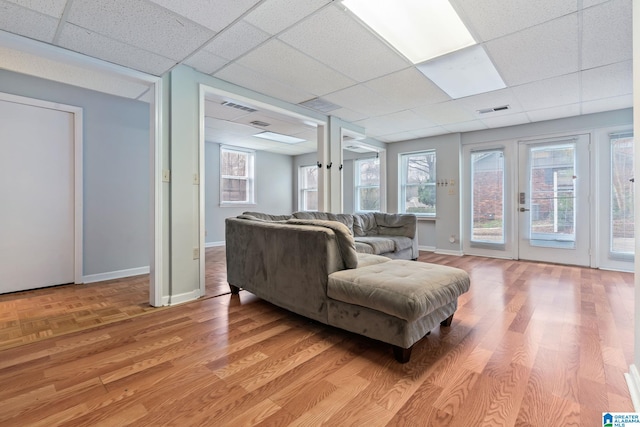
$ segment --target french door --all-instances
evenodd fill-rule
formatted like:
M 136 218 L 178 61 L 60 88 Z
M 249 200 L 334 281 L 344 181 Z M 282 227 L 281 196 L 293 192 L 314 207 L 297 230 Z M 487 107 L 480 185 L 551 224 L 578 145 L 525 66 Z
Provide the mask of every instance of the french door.
M 558 140 L 536 141 L 523 141 L 519 143 L 519 184 L 517 205 L 518 225 L 518 258 L 530 260 L 587 266 L 590 265 L 590 214 L 589 135 L 579 135 Z

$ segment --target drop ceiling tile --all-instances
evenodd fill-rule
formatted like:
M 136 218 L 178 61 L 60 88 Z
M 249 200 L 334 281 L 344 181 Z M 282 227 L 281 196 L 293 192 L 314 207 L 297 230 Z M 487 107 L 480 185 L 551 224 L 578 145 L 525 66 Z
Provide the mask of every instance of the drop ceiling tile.
M 632 58 L 632 0 L 613 0 L 583 11 L 582 66 L 583 70 L 607 64 L 629 60 Z
M 178 17 L 173 13 L 157 5 L 141 0 L 115 0 L 100 2 L 89 0 L 75 0 L 68 15 L 67 22 L 145 50 L 178 61 L 182 60 L 212 37 L 215 33 L 187 19 Z
M 412 66 L 406 69 L 366 82 L 365 86 L 373 90 L 394 105 L 399 105 L 409 109 L 424 105 L 433 104 L 450 100 L 450 97 L 414 67 Z
M 587 114 L 621 109 L 633 107 L 633 95 L 622 95 L 622 96 L 600 99 L 592 101 L 587 101 L 582 103 L 582 114 Z
M 0 0 L 0 29 L 30 38 L 50 43 L 53 41 L 58 23 L 57 19 L 19 6 L 13 3 Z
M 579 103 L 574 104 L 564 105 L 555 107 L 551 107 L 538 110 L 528 111 L 527 114 L 532 122 L 544 121 L 567 117 L 577 116 L 581 114 L 581 108 Z
M 422 129 L 435 126 L 436 124 L 425 117 L 417 115 L 416 113 L 410 110 L 406 110 L 386 115 L 385 116 L 375 117 L 371 120 L 381 121 L 388 129 L 402 129 L 406 131 L 410 131 L 418 129 Z
M 472 32 L 478 34 L 480 38 L 477 42 L 492 40 L 554 19 L 577 11 L 577 0 L 539 0 L 535 1 L 527 0 L 452 0 L 451 2 L 460 10 L 463 21 L 468 24 Z
M 526 113 L 515 113 L 517 114 L 506 115 L 495 117 L 489 117 L 483 118 L 480 120 L 490 128 L 494 128 L 510 126 L 518 125 L 528 123 L 530 123 L 530 120 Z
M 393 128 L 393 123 L 392 123 L 381 116 L 379 117 L 372 117 L 354 122 L 353 123 L 364 128 L 367 136 L 376 136 L 388 134 L 396 132 L 397 130 Z
M 259 74 L 292 86 L 302 91 L 310 92 L 317 96 L 321 96 L 344 88 L 353 84 L 352 80 L 331 69 L 314 59 L 276 39 L 272 39 L 238 60 L 238 64 L 253 70 Z
M 460 133 L 469 132 L 487 129 L 487 125 L 480 120 L 474 120 L 474 121 L 455 123 L 447 125 L 443 125 L 442 128 L 449 132 L 456 133 Z
M 216 77 L 239 86 L 295 104 L 296 104 L 315 97 L 313 93 L 304 91 L 272 78 L 259 73 L 259 72 L 242 66 L 235 63 L 233 63 L 212 74 Z
M 582 2 L 583 8 L 587 8 L 596 5 L 609 1 L 610 0 L 582 0 Z
M 441 135 L 449 133 L 445 128 L 437 126 L 438 127 L 432 127 L 420 130 L 415 130 L 410 133 L 414 135 L 414 139 L 417 138 L 424 138 L 434 136 Z
M 491 41 L 486 44 L 487 51 L 508 86 L 517 85 L 579 71 L 578 26 L 577 14 L 572 14 L 541 25 L 524 30 L 520 32 Z
M 340 108 L 330 112 L 331 115 L 339 118 L 345 121 L 349 122 L 353 122 L 364 119 L 368 117 L 368 115 L 346 108 Z
M 411 64 L 400 56 L 360 23 L 356 21 L 341 8 L 335 7 L 327 7 L 318 12 L 300 24 L 295 26 L 278 36 L 281 40 L 315 58 L 326 65 L 359 82 L 365 81 L 404 69 Z
M 39 0 L 7 0 L 10 2 L 24 7 L 59 19 L 62 16 L 67 0 L 49 0 L 45 1 Z
M 488 113 L 492 116 L 505 115 L 511 115 L 522 111 L 522 108 L 513 91 L 507 88 L 462 98 L 455 101 L 457 105 L 466 109 L 480 119 L 481 119 L 487 116 L 478 112 L 481 110 L 508 105 L 510 109 Z
M 211 74 L 220 69 L 229 62 L 225 59 L 204 50 L 199 50 L 195 54 L 184 61 L 184 65 L 185 64 L 205 74 Z
M 245 22 L 241 21 L 217 35 L 209 44 L 204 47 L 205 50 L 218 56 L 230 60 L 236 59 L 250 50 L 256 47 L 265 41 L 270 37 L 267 33 Z
M 430 131 L 422 130 L 427 133 L 424 135 L 418 133 L 406 131 L 404 132 L 397 132 L 389 134 L 381 135 L 377 135 L 375 138 L 381 142 L 390 143 L 405 141 L 416 139 L 423 137 L 431 136 L 443 133 L 447 133 L 443 129 L 439 128 L 433 128 Z
M 244 19 L 248 22 L 268 33 L 274 35 L 280 32 L 324 6 L 332 1 L 328 0 L 308 0 L 302 1 L 280 0 L 270 0 L 263 3 L 247 15 Z
M 163 74 L 177 63 L 173 60 L 143 50 L 103 36 L 97 33 L 69 24 L 65 24 L 62 29 L 58 43 L 61 47 L 118 64 L 147 73 L 159 76 Z
M 390 105 L 385 99 L 364 85 L 355 85 L 324 96 L 322 97 L 326 100 L 342 107 L 357 111 L 370 117 L 383 115 L 403 110 L 401 106 Z
M 413 111 L 419 115 L 439 125 L 446 125 L 454 123 L 471 121 L 476 119 L 475 115 L 463 107 L 456 101 L 448 101 L 441 103 L 422 107 L 414 108 Z
M 623 95 L 632 94 L 633 90 L 633 79 L 632 60 L 624 62 L 583 71 L 582 74 L 582 100 L 586 101 Z
M 567 75 L 524 84 L 513 88 L 513 92 L 520 103 L 525 110 L 539 110 L 554 107 L 560 105 L 566 105 L 580 102 L 580 73 L 573 73 Z
M 214 31 L 219 32 L 241 16 L 259 2 L 259 0 L 248 0 L 216 1 L 213 5 L 210 0 L 192 0 L 186 1 L 164 0 L 151 0 L 152 2 L 162 6 L 201 25 Z
M 18 51 L 0 46 L 0 58 L 2 58 L 2 68 L 8 70 L 87 89 L 133 99 L 136 99 L 149 90 L 147 85 L 135 82 L 115 76 L 111 73 L 98 71 L 68 64 L 23 52 Z

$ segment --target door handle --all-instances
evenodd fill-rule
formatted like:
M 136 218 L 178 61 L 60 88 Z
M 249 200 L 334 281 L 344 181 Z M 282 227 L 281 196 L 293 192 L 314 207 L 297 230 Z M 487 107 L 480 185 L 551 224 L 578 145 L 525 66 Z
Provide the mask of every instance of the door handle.
M 529 211 L 531 210 L 523 207 L 520 207 L 519 210 L 521 212 Z

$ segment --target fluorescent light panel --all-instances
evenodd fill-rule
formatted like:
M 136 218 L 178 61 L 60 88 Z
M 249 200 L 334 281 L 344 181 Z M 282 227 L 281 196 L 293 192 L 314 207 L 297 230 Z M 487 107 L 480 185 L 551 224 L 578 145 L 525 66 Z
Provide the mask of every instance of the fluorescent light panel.
M 307 140 L 278 133 L 266 131 L 252 135 L 255 137 L 288 144 L 294 144 L 304 142 Z
M 504 88 L 506 85 L 486 53 L 482 46 L 476 45 L 417 65 L 418 70 L 446 92 L 450 97 L 455 99 Z
M 453 8 L 447 0 L 343 0 L 343 4 L 371 28 L 415 64 L 473 45 L 475 41 Z

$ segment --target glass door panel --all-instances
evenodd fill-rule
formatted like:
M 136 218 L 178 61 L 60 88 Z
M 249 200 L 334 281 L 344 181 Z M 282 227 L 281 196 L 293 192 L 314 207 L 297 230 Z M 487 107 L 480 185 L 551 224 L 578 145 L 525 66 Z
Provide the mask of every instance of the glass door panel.
M 590 212 L 589 203 L 589 138 L 587 134 L 559 141 L 521 142 L 519 146 L 519 218 L 519 258 L 524 259 L 580 265 L 589 265 L 590 230 L 589 225 Z

